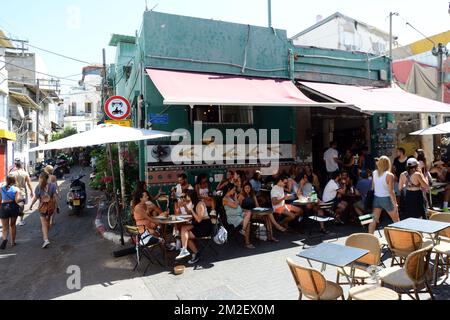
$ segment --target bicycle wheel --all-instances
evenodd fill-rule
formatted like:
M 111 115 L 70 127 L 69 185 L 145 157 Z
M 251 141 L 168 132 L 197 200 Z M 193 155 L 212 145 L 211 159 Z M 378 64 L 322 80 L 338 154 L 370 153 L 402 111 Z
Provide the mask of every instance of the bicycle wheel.
M 111 229 L 111 230 L 115 230 L 117 226 L 118 214 L 115 202 L 113 202 L 109 205 L 108 210 L 108 224 Z

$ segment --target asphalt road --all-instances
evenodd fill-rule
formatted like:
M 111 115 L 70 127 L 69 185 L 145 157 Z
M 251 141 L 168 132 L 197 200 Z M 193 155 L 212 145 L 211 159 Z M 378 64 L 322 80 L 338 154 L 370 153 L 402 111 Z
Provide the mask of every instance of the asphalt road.
M 55 217 L 55 224 L 51 230 L 49 236 L 51 244 L 47 250 L 41 248 L 43 242 L 40 222 L 36 203 L 34 212 L 26 212 L 26 226 L 17 227 L 17 246 L 12 248 L 9 242 L 7 249 L 0 252 L 0 299 L 54 299 L 74 292 L 77 289 L 69 289 L 67 285 L 68 278 L 74 273 L 67 273 L 69 267 L 77 266 L 81 272 L 81 286 L 84 287 L 94 283 L 108 283 L 114 279 L 130 278 L 130 265 L 125 268 L 115 268 L 113 263 L 106 263 L 106 261 L 114 261 L 111 254 L 116 248 L 113 243 L 106 240 L 96 233 L 94 222 L 97 208 L 86 209 L 81 216 L 71 216 L 65 201 L 70 183 L 70 174 L 65 180 L 61 180 L 62 196 L 60 203 L 61 212 Z M 88 188 L 88 199 L 93 197 L 95 192 Z M 87 167 L 84 172 L 88 176 L 83 180 L 87 183 L 90 171 Z M 80 172 L 80 168 L 71 171 L 71 175 Z M 37 181 L 33 181 L 33 187 L 37 186 Z

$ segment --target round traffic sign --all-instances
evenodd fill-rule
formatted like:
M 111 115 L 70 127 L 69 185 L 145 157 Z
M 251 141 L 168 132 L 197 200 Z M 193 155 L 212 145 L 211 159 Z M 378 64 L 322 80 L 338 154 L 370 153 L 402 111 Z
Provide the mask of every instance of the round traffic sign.
M 109 98 L 105 104 L 105 110 L 106 114 L 110 119 L 115 120 L 123 120 L 129 117 L 131 113 L 131 106 L 128 100 L 125 98 L 121 96 L 113 96 Z

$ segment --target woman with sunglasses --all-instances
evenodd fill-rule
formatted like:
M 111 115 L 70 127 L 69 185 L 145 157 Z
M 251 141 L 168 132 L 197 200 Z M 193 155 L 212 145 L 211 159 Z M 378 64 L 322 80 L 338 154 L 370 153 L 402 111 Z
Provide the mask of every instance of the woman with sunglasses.
M 181 260 L 191 255 L 188 248 L 192 251 L 192 255 L 191 260 L 188 261 L 189 264 L 196 264 L 201 259 L 197 248 L 194 242 L 195 238 L 201 238 L 211 236 L 213 228 L 211 220 L 208 214 L 206 205 L 204 201 L 199 199 L 196 192 L 193 190 L 187 190 L 185 194 L 182 195 L 183 203 L 183 210 L 192 215 L 193 219 L 191 225 L 183 225 L 180 232 L 182 245 L 182 248 L 179 255 L 174 259 Z

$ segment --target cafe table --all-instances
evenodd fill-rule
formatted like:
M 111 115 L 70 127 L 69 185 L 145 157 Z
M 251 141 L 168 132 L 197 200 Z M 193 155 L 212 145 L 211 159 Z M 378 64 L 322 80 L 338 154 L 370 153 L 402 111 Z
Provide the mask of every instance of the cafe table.
M 450 223 L 421 219 L 413 218 L 409 218 L 399 222 L 389 225 L 389 227 L 407 230 L 420 232 L 421 233 L 429 234 L 431 238 L 434 245 L 438 244 L 438 234 L 443 230 L 450 227 Z
M 313 268 L 311 261 L 322 263 L 321 273 L 326 270 L 326 265 L 334 266 L 342 269 L 343 273 L 352 288 L 354 284 L 355 267 L 354 263 L 359 259 L 369 253 L 369 250 L 345 246 L 343 245 L 328 243 L 323 243 L 317 246 L 300 252 L 297 256 L 306 259 L 311 268 Z M 348 266 L 350 266 L 351 270 L 350 275 L 347 274 L 344 267 Z
M 172 225 L 175 226 L 179 226 L 185 224 L 190 223 L 193 218 L 191 215 L 177 215 L 179 216 L 174 215 L 166 216 L 161 215 L 159 216 L 151 218 L 153 222 L 161 227 L 161 235 L 164 240 L 166 245 L 170 241 L 169 236 L 167 233 L 168 226 Z M 168 265 L 168 260 L 167 258 L 168 254 L 168 250 L 165 244 L 164 246 L 161 246 L 166 266 Z

